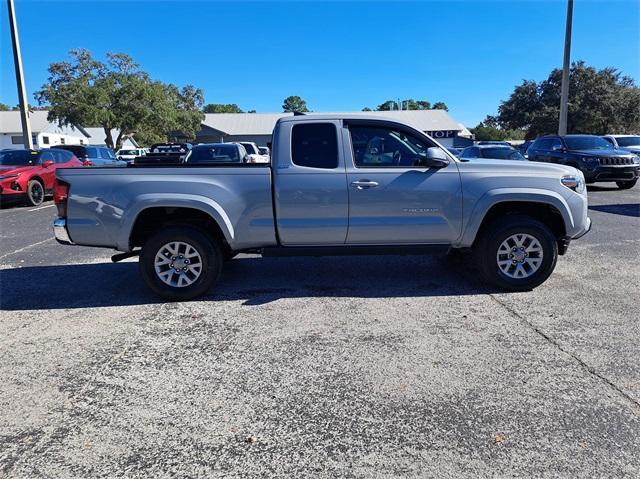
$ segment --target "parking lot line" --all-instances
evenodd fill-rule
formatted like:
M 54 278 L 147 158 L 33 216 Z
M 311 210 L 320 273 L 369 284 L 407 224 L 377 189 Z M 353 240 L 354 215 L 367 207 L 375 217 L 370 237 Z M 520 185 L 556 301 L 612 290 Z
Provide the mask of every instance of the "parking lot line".
M 39 242 L 31 244 L 22 248 L 16 250 L 12 252 L 0 256 L 0 260 L 12 255 L 23 251 L 35 246 L 42 244 L 46 242 L 51 241 L 55 238 L 51 237 Z
M 29 212 L 36 211 L 47 208 L 56 206 L 54 205 L 56 204 L 51 204 L 47 205 L 41 206 L 31 209 L 28 210 Z

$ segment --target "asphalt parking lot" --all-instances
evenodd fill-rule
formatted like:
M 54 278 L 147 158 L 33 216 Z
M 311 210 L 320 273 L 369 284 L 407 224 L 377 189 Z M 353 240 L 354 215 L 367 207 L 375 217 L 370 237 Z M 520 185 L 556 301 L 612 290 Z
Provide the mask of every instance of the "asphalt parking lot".
M 202 301 L 162 304 L 142 285 L 135 260 L 111 265 L 107 250 L 60 246 L 51 238 L 50 225 L 56 210 L 50 202 L 39 208 L 1 208 L 0 291 L 0 477 L 25 478 L 72 477 L 469 477 L 639 477 L 640 471 L 640 330 L 638 326 L 640 290 L 640 186 L 626 192 L 607 187 L 589 188 L 593 232 L 572 244 L 548 282 L 530 293 L 504 294 L 477 284 L 473 270 L 463 261 L 455 264 L 441 257 L 257 258 L 243 255 L 228 264 L 218 288 Z

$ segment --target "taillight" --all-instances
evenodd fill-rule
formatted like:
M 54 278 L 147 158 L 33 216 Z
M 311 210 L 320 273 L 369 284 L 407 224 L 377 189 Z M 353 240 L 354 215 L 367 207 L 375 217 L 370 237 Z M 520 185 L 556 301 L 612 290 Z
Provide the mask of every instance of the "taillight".
M 93 166 L 93 163 L 89 160 L 84 160 L 82 164 L 84 165 L 82 166 Z
M 70 185 L 62 180 L 56 178 L 53 191 L 53 198 L 58 210 L 58 217 L 65 218 L 67 214 L 67 204 Z

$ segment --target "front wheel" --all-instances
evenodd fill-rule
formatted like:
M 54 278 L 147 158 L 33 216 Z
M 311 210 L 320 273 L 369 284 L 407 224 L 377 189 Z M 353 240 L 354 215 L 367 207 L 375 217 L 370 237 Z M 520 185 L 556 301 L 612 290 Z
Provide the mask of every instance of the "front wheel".
M 27 201 L 29 205 L 34 206 L 38 206 L 42 204 L 44 200 L 45 196 L 45 192 L 43 184 L 37 180 L 29 180 L 27 187 Z
M 637 183 L 637 179 L 633 179 L 635 180 L 621 181 L 616 181 L 616 185 L 617 185 L 619 189 L 629 189 L 633 188 L 636 184 Z
M 535 219 L 525 216 L 517 216 L 513 215 L 494 222 L 485 229 L 474 247 L 474 254 L 481 273 L 486 281 L 502 289 L 510 291 L 528 291 L 543 283 L 554 270 L 558 255 L 558 248 L 556 240 L 550 229 L 544 224 Z
M 161 230 L 149 238 L 142 248 L 139 263 L 141 274 L 146 283 L 156 294 L 170 301 L 188 300 L 203 295 L 213 286 L 220 276 L 223 260 L 219 245 L 201 231 L 190 226 L 174 226 Z

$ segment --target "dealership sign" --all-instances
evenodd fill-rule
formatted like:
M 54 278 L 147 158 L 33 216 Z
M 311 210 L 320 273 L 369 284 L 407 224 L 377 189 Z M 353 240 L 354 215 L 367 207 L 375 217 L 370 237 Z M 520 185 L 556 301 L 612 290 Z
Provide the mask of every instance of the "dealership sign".
M 427 131 L 426 133 L 430 136 L 434 138 L 451 138 L 456 137 L 457 133 L 457 130 L 439 130 L 437 131 Z

